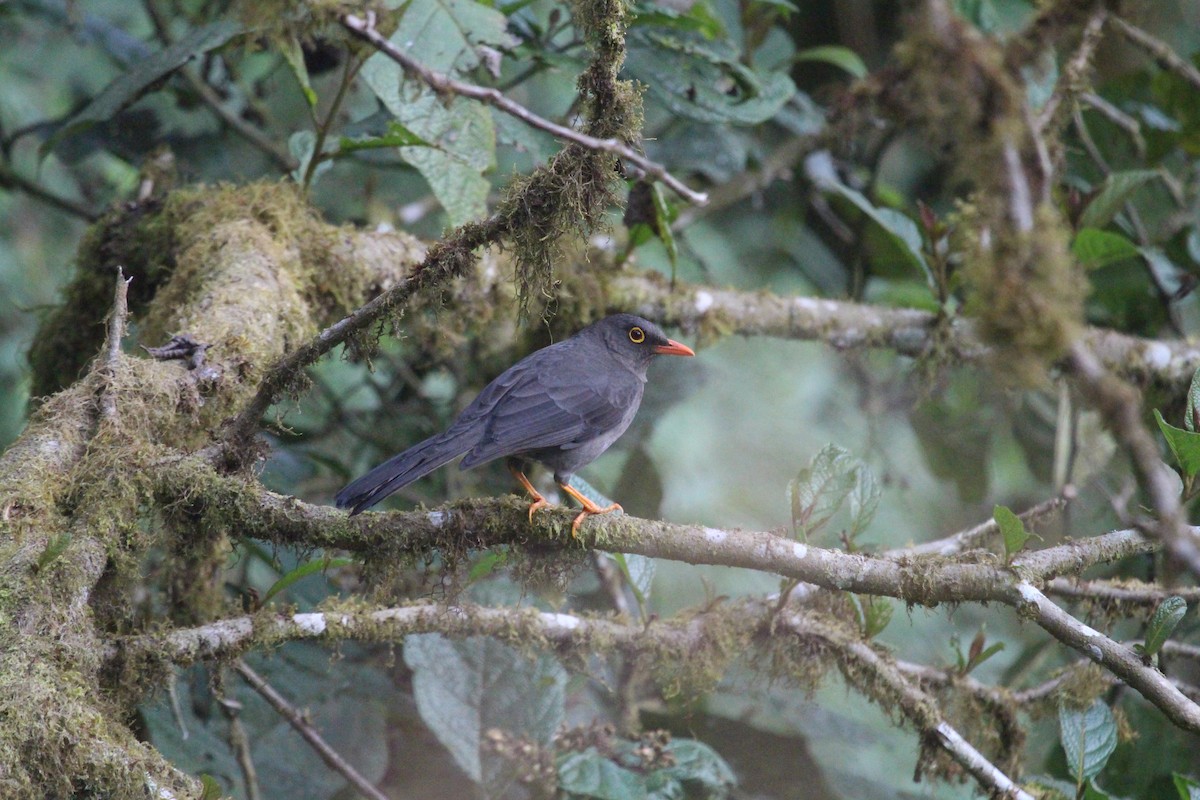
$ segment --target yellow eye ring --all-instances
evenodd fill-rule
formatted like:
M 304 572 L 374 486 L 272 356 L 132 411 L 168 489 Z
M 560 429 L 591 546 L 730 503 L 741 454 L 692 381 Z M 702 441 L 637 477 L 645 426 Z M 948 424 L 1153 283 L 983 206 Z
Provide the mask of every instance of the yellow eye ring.
M 642 328 L 635 326 L 629 330 L 628 334 L 630 341 L 636 344 L 641 344 L 645 339 L 645 334 Z

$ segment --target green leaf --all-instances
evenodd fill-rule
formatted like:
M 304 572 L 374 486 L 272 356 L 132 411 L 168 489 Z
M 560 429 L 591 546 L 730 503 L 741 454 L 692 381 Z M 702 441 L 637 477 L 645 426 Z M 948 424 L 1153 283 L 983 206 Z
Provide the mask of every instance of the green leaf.
M 1094 228 L 1084 228 L 1077 233 L 1071 245 L 1072 254 L 1081 264 L 1090 269 L 1102 267 L 1129 258 L 1137 257 L 1139 253 L 1137 246 L 1122 234 L 1105 231 Z
M 211 775 L 206 773 L 200 775 L 202 793 L 199 800 L 219 800 L 224 796 L 224 792 L 219 782 Z
M 302 579 L 317 572 L 322 572 L 328 569 L 352 565 L 356 562 L 350 558 L 338 557 L 340 558 L 317 558 L 301 564 L 283 576 L 274 583 L 262 598 L 263 605 L 277 594 Z
M 340 157 L 357 151 L 383 148 L 416 146 L 433 147 L 430 143 L 403 125 L 393 120 L 388 123 L 387 132 L 379 136 L 356 138 L 340 137 L 335 155 Z
M 1159 173 L 1154 170 L 1132 170 L 1110 173 L 1102 186 L 1083 211 L 1079 220 L 1079 228 L 1102 228 L 1115 217 L 1130 194 L 1144 183 L 1159 177 Z
M 1200 800 L 1200 783 L 1190 778 L 1173 772 L 1174 785 L 1179 795 L 1180 800 Z
M 647 792 L 645 779 L 636 773 L 622 767 L 600 754 L 593 746 L 584 751 L 568 753 L 558 761 L 558 781 L 560 790 L 574 796 L 607 800 L 646 800 Z
M 318 97 L 311 84 L 300 42 L 293 36 L 288 36 L 280 42 L 280 50 L 295 77 L 310 108 L 315 109 L 318 102 Z
M 992 657 L 1005 649 L 1005 642 L 995 642 L 967 660 L 962 670 L 964 675 L 969 673 Z
M 878 505 L 879 489 L 873 474 L 864 463 L 836 445 L 827 444 L 789 484 L 789 497 L 795 534 L 806 541 L 820 531 L 842 507 L 846 500 L 850 499 L 850 521 L 845 533 L 850 540 L 860 534 L 872 521 Z
M 698 33 L 708 40 L 712 40 L 725 34 L 725 27 L 707 2 L 693 2 L 684 10 L 677 10 L 664 5 L 636 5 L 629 26 L 656 26 Z
M 650 186 L 655 215 L 655 233 L 663 243 L 673 270 L 672 275 L 677 264 L 678 252 L 676 242 L 670 225 L 675 216 L 669 206 L 660 183 L 656 182 Z
M 1200 369 L 1196 370 L 1191 381 L 1187 397 L 1187 403 L 1185 419 L 1185 426 L 1188 431 L 1195 432 L 1200 421 Z
M 1101 772 L 1116 746 L 1117 740 L 1117 727 L 1110 709 L 1103 701 L 1096 699 L 1088 709 L 1080 711 L 1061 706 L 1059 711 L 1060 741 L 1065 751 L 1068 770 L 1078 786 L 1082 786 Z
M 854 602 L 854 606 L 860 629 L 865 639 L 872 639 L 888 627 L 893 615 L 893 606 L 888 598 L 869 595 L 850 595 Z
M 490 184 L 482 174 L 495 166 L 495 131 L 490 112 L 483 104 L 459 96 L 448 103 L 421 82 L 407 78 L 401 67 L 380 53 L 368 59 L 361 72 L 364 81 L 401 125 L 420 138 L 425 146 L 401 146 L 399 155 L 423 175 L 454 226 L 484 215 Z M 390 41 L 429 69 L 456 76 L 479 65 L 478 45 L 509 47 L 513 42 L 506 29 L 508 19 L 496 10 L 473 0 L 410 0 Z
M 71 532 L 63 532 L 51 537 L 48 541 L 46 546 L 39 555 L 34 566 L 34 572 L 40 572 L 59 558 L 70 544 L 73 538 Z
M 468 582 L 475 582 L 491 574 L 506 562 L 508 555 L 507 551 L 498 551 L 494 550 L 486 553 L 473 564 L 468 575 Z
M 1029 534 L 1020 518 L 1008 508 L 1002 505 L 995 505 L 994 510 L 994 518 L 1001 532 L 1005 548 L 1006 556 L 1010 558 L 1024 547 L 1029 537 Z
M 563 718 L 566 673 L 552 656 L 533 657 L 485 636 L 452 641 L 438 634 L 409 635 L 404 644 L 404 661 L 413 671 L 413 692 L 420 715 L 465 772 L 488 792 L 505 782 L 514 766 L 487 748 L 486 735 L 490 729 L 502 729 L 548 747 Z
M 843 184 L 839 181 L 826 177 L 818 182 L 819 188 L 843 197 L 862 212 L 882 229 L 889 239 L 893 241 L 908 264 L 922 273 L 931 289 L 936 287 L 936 280 L 923 254 L 923 243 L 920 229 L 915 221 L 895 209 L 877 206 L 861 193 Z
M 1155 655 L 1162 647 L 1187 612 L 1187 604 L 1183 597 L 1177 596 L 1172 596 L 1163 600 L 1159 605 L 1148 624 L 1141 653 L 1148 657 Z
M 674 766 L 658 771 L 665 775 L 683 782 L 687 787 L 701 790 L 693 792 L 687 796 L 710 797 L 724 797 L 736 783 L 736 777 L 726 762 L 713 748 L 702 742 L 688 738 L 678 738 L 672 740 L 665 749 L 674 756 L 675 762 Z
M 1191 480 L 1200 470 L 1200 434 L 1177 428 L 1167 423 L 1159 411 L 1155 408 L 1154 413 L 1160 429 L 1167 442 L 1168 446 L 1187 480 Z
M 868 73 L 868 69 L 860 57 L 852 50 L 844 46 L 832 45 L 824 45 L 805 49 L 797 53 L 794 57 L 794 61 L 798 62 L 811 61 L 827 63 L 841 69 L 857 79 L 863 79 Z
M 848 496 L 849 502 L 850 526 L 847 536 L 852 540 L 867 529 L 875 519 L 882 491 L 872 471 L 864 464 L 860 462 L 856 467 L 854 473 L 854 484 Z
M 1096 786 L 1094 782 L 1089 781 L 1085 788 L 1081 800 L 1111 800 L 1111 796 L 1107 793 Z
M 63 140 L 99 123 L 110 119 L 140 98 L 148 89 L 197 56 L 218 48 L 246 30 L 245 26 L 234 20 L 220 20 L 194 30 L 173 44 L 138 62 L 111 82 L 79 112 L 52 136 L 43 143 L 39 151 L 39 157 L 44 158 Z
M 786 71 L 756 72 L 742 63 L 736 50 L 722 42 L 708 42 L 697 36 L 684 33 L 653 31 L 639 28 L 631 31 L 627 39 L 628 51 L 625 68 L 629 75 L 646 84 L 651 94 L 673 113 L 699 122 L 756 125 L 773 117 L 797 90 Z

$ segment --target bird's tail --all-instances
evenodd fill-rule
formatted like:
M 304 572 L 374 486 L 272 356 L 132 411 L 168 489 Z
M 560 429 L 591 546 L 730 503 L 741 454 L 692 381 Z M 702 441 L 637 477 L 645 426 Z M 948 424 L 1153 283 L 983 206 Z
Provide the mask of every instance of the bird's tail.
M 347 485 L 335 496 L 336 505 L 340 508 L 350 508 L 350 516 L 355 515 L 376 504 L 395 491 L 417 480 L 470 449 L 473 443 L 470 437 L 448 431 L 424 441 L 393 457 Z

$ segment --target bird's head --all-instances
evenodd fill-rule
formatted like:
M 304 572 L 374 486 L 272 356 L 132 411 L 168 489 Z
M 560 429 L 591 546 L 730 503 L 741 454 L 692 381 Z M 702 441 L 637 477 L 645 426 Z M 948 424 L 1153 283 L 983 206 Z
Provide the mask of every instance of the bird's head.
M 632 314 L 615 314 L 593 324 L 591 328 L 617 357 L 636 365 L 646 365 L 657 355 L 695 356 L 694 351 L 685 345 L 667 337 L 658 326 L 647 320 Z

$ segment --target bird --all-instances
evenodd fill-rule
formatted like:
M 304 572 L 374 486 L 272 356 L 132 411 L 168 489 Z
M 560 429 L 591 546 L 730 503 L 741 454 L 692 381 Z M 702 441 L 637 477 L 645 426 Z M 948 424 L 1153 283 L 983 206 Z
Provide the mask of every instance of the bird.
M 506 456 L 508 469 L 533 501 L 527 514 L 531 523 L 537 510 L 550 505 L 524 474 L 529 460 L 548 466 L 561 490 L 579 502 L 583 509 L 572 522 L 571 534 L 578 539 L 580 525 L 588 516 L 621 510 L 619 503 L 603 508 L 570 486 L 571 476 L 605 452 L 628 428 L 641 404 L 649 365 L 658 355 L 695 356 L 693 349 L 667 337 L 654 323 L 633 314 L 619 313 L 601 319 L 568 338 L 536 351 L 513 365 L 488 384 L 446 430 L 407 449 L 345 486 L 334 498 L 338 508 L 348 508 L 353 517 L 390 495 L 462 455 L 460 469 L 469 469 Z

